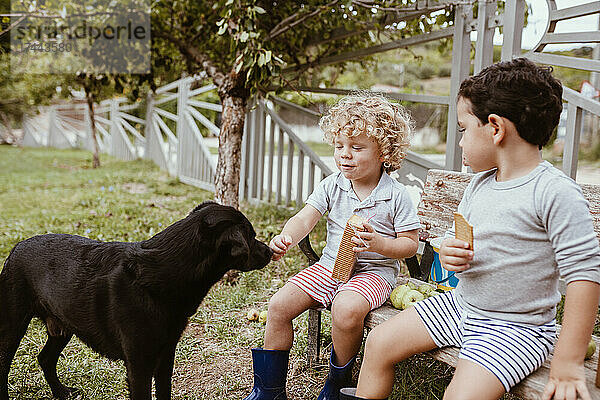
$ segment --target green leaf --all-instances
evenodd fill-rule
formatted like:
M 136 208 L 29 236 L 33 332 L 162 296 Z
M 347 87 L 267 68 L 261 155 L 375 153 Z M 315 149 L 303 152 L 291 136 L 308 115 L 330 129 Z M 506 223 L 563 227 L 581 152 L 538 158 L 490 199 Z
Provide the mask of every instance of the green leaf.
M 243 65 L 243 62 L 240 62 L 236 64 L 235 68 L 235 72 L 238 73 L 239 73 Z
M 266 64 L 266 59 L 265 54 L 261 52 L 258 59 L 258 64 L 260 68 Z
M 218 32 L 216 33 L 219 35 L 223 35 L 221 34 L 225 33 L 226 29 L 227 29 L 227 25 L 225 24 L 220 27 Z
M 264 14 L 267 12 L 264 9 L 258 6 L 255 6 L 254 9 L 254 11 L 260 14 Z
M 241 33 L 240 37 L 240 41 L 242 42 L 246 42 L 248 40 L 249 36 L 248 32 L 245 31 Z

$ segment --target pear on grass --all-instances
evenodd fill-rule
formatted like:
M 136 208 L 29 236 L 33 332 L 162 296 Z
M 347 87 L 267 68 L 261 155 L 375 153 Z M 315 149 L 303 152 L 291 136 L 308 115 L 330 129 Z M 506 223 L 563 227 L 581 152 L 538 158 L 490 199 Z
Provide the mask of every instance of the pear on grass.
M 267 310 L 262 310 L 264 311 L 261 311 L 258 318 L 259 322 L 263 322 L 261 323 L 266 324 L 267 320 Z
M 259 317 L 259 311 L 253 308 L 249 310 L 247 314 L 247 319 L 250 321 L 254 321 L 258 319 Z

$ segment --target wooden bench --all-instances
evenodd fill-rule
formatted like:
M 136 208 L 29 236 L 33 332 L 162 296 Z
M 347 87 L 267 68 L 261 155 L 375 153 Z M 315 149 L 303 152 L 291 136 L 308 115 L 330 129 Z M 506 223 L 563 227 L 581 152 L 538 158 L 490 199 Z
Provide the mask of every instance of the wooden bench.
M 473 174 L 450 171 L 429 170 L 417 212 L 423 228 L 419 236 L 423 250 L 420 263 L 416 256 L 406 260 L 411 277 L 400 277 L 398 283 L 402 284 L 409 280 L 421 284 L 429 279 L 429 272 L 433 257 L 433 251 L 427 240 L 443 235 L 452 224 L 453 213 L 457 208 L 464 190 L 471 179 Z M 510 393 L 524 399 L 539 399 L 548 379 L 552 354 L 547 361 L 536 371 L 512 389 Z M 317 310 L 309 310 L 307 359 L 310 366 L 316 366 L 320 356 L 321 334 L 321 312 Z M 585 198 L 589 201 L 596 234 L 600 240 L 600 185 L 581 185 Z M 600 376 L 597 372 L 599 364 L 598 350 L 591 359 L 585 361 L 586 377 L 592 399 L 600 399 Z M 371 329 L 399 312 L 388 300 L 384 305 L 368 314 L 365 320 L 365 328 Z M 448 347 L 427 352 L 433 358 L 455 367 L 459 349 L 454 347 Z M 312 264 L 318 260 L 318 255 L 313 251 L 307 235 L 298 245 Z M 600 338 L 593 336 L 598 348 L 600 349 Z

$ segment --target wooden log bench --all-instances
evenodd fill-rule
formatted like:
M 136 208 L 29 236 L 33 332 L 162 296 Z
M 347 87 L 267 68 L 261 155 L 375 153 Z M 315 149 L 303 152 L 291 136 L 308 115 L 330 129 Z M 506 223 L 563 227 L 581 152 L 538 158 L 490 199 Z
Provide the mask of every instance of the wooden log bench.
M 428 280 L 433 256 L 433 250 L 428 241 L 433 238 L 442 236 L 446 230 L 452 226 L 453 215 L 462 197 L 463 192 L 473 175 L 468 173 L 432 169 L 428 171 L 427 178 L 417 211 L 423 228 L 420 233 L 420 259 L 416 256 L 405 260 L 411 276 L 401 276 L 398 280 L 399 285 L 411 280 L 419 285 Z M 512 389 L 510 393 L 523 399 L 539 399 L 548 379 L 552 355 L 541 367 Z M 309 366 L 317 366 L 320 358 L 321 334 L 321 312 L 317 310 L 309 309 L 307 356 Z M 586 185 L 581 185 L 585 198 L 589 201 L 596 234 L 600 240 L 600 185 Z M 600 383 L 598 350 L 592 358 L 585 361 L 586 378 L 592 399 L 600 399 Z M 370 312 L 365 319 L 365 329 L 371 329 L 399 312 L 388 300 L 383 306 Z M 455 367 L 460 349 L 453 347 L 447 347 L 427 352 L 431 357 Z M 312 265 L 319 258 L 311 246 L 308 236 L 298 244 Z M 600 338 L 593 336 L 598 348 L 600 350 Z M 562 290 L 564 295 L 564 284 Z

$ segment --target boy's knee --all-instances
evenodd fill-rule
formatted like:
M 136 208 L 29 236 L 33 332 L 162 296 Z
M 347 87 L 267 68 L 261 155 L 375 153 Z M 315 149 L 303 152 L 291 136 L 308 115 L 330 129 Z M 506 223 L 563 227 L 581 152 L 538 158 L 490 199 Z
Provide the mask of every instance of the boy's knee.
M 377 326 L 369 332 L 365 344 L 365 354 L 375 354 L 379 356 L 385 354 L 389 351 L 389 345 L 386 341 L 386 336 L 381 327 Z
M 268 308 L 268 319 L 291 320 L 296 317 L 292 313 L 298 301 L 293 291 L 290 291 L 289 287 L 286 285 L 281 288 L 269 299 Z
M 342 330 L 350 330 L 363 327 L 366 314 L 358 307 L 351 304 L 337 303 L 332 308 L 331 314 L 332 318 L 332 324 Z
M 273 295 L 269 300 L 268 305 L 268 312 L 269 318 L 273 317 L 277 318 L 285 316 L 287 308 L 289 310 L 288 304 L 289 306 L 288 296 L 282 295 L 281 290 Z

